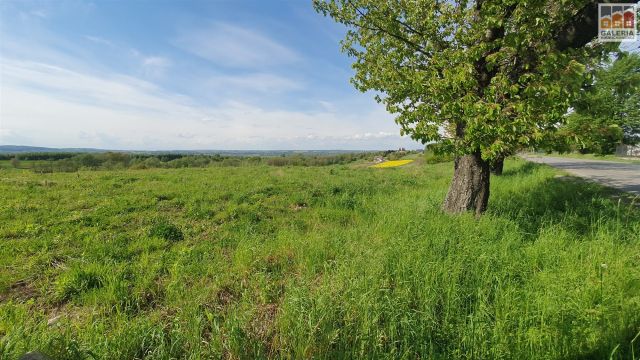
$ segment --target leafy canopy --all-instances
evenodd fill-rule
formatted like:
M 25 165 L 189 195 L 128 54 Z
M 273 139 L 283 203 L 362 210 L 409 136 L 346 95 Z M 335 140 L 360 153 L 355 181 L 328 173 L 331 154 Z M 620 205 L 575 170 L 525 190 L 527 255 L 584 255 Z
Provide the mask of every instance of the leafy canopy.
M 637 143 L 640 139 L 640 55 L 633 53 L 620 53 L 613 62 L 609 61 L 595 68 L 593 81 L 586 86 L 577 98 L 573 105 L 575 112 L 570 115 L 566 125 L 562 130 L 566 138 L 577 144 L 578 148 L 587 152 L 604 153 L 612 153 L 615 149 L 615 145 L 622 142 L 629 144 Z
M 588 49 L 559 49 L 555 39 L 559 31 L 586 4 L 585 0 L 541 1 L 494 0 L 477 1 L 399 0 L 388 1 L 367 0 L 313 0 L 316 10 L 347 26 L 348 31 L 342 45 L 345 52 L 355 59 L 353 83 L 360 91 L 376 91 L 378 101 L 386 105 L 387 110 L 396 115 L 395 121 L 401 126 L 401 133 L 423 142 L 437 141 L 439 151 L 460 155 L 481 152 L 483 159 L 490 160 L 508 153 L 521 146 L 528 146 L 541 139 L 546 131 L 554 129 L 563 118 L 571 100 L 583 81 Z

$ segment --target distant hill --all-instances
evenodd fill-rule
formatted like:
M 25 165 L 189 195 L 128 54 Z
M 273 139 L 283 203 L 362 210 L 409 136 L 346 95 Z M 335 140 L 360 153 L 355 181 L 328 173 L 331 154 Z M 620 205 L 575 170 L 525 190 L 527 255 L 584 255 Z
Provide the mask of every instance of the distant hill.
M 114 150 L 91 148 L 57 148 L 11 145 L 0 145 L 0 154 L 29 153 L 52 152 L 60 153 L 61 152 L 86 153 L 115 152 L 123 152 L 141 154 L 183 154 L 187 155 L 210 154 L 217 154 L 231 156 L 273 156 L 298 154 L 307 155 L 332 155 L 350 153 L 372 152 L 372 150 L 162 150 L 152 151 L 130 150 Z
M 0 153 L 23 153 L 46 152 L 104 152 L 109 150 L 96 149 L 94 148 L 59 148 L 37 147 L 32 146 L 10 145 L 0 145 Z

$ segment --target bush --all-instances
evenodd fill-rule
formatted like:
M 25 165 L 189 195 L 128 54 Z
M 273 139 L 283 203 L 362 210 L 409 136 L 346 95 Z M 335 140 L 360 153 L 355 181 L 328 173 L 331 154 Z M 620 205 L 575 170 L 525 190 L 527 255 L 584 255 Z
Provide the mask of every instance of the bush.
M 154 237 L 159 237 L 172 242 L 183 240 L 184 237 L 182 231 L 177 226 L 170 223 L 166 221 L 159 221 L 154 224 L 151 228 L 149 232 L 149 236 Z
M 449 154 L 439 154 L 435 152 L 432 150 L 425 150 L 424 155 L 425 162 L 429 164 L 433 164 L 453 161 L 454 160 L 454 156 Z
M 285 166 L 289 164 L 288 160 L 286 158 L 282 157 L 272 157 L 267 160 L 267 164 L 270 166 Z
M 75 160 L 80 166 L 92 169 L 95 169 L 99 167 L 102 163 L 102 161 L 97 157 L 92 154 L 82 154 L 74 157 L 73 160 Z
M 157 168 L 162 167 L 161 161 L 158 158 L 154 157 L 150 157 L 144 161 L 144 166 L 145 164 L 146 168 Z
M 52 165 L 48 162 L 35 162 L 31 168 L 33 172 L 42 174 L 47 173 L 52 173 L 54 170 Z
M 79 165 L 71 159 L 64 159 L 55 162 L 54 170 L 56 171 L 65 172 L 75 172 L 79 169 Z
M 241 165 L 241 160 L 238 158 L 226 158 L 222 161 L 221 165 L 223 166 L 232 167 L 236 167 Z

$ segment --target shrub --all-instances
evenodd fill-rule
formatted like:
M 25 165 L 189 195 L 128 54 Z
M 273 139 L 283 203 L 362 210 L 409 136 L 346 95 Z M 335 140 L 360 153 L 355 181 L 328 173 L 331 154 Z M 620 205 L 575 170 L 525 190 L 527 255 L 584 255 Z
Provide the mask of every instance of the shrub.
M 55 171 L 66 172 L 75 172 L 79 169 L 79 165 L 71 159 L 64 159 L 62 160 L 57 161 L 56 160 L 54 169 Z
M 91 154 L 82 154 L 74 157 L 73 159 L 79 164 L 83 167 L 93 169 L 99 168 L 102 163 L 102 161 L 97 157 Z
M 434 150 L 426 150 L 424 154 L 424 158 L 426 163 L 431 164 L 447 162 L 453 161 L 454 160 L 454 156 L 449 154 L 438 154 L 433 151 Z
M 289 165 L 289 163 L 287 159 L 283 157 L 272 157 L 267 160 L 267 164 L 270 166 L 284 166 Z
M 162 167 L 161 161 L 157 158 L 155 157 L 151 157 L 149 158 L 148 158 L 143 162 L 146 168 L 157 168 Z
M 236 167 L 241 165 L 241 160 L 238 158 L 226 158 L 222 161 L 221 165 L 224 166 L 232 167 Z
M 47 173 L 52 173 L 54 169 L 53 168 L 52 164 L 48 162 L 37 162 L 32 165 L 32 168 L 31 168 L 33 172 L 42 174 Z

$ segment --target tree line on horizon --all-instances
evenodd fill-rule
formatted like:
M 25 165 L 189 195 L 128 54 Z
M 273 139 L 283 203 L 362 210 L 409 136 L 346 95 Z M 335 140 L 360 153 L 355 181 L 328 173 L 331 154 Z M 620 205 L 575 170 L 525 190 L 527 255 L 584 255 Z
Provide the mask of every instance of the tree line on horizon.
M 27 168 L 38 173 L 65 172 L 75 172 L 79 170 L 106 170 L 129 169 L 174 168 L 185 168 L 218 166 L 229 167 L 262 165 L 273 166 L 317 166 L 340 165 L 348 164 L 360 160 L 372 161 L 376 157 L 381 156 L 391 160 L 416 151 L 400 151 L 388 150 L 383 151 L 352 153 L 346 153 L 331 155 L 320 155 L 298 154 L 275 156 L 236 156 L 215 154 L 211 155 L 157 154 L 133 154 L 121 152 L 91 153 L 36 153 L 0 154 L 0 160 L 9 160 L 11 165 L 15 168 Z

